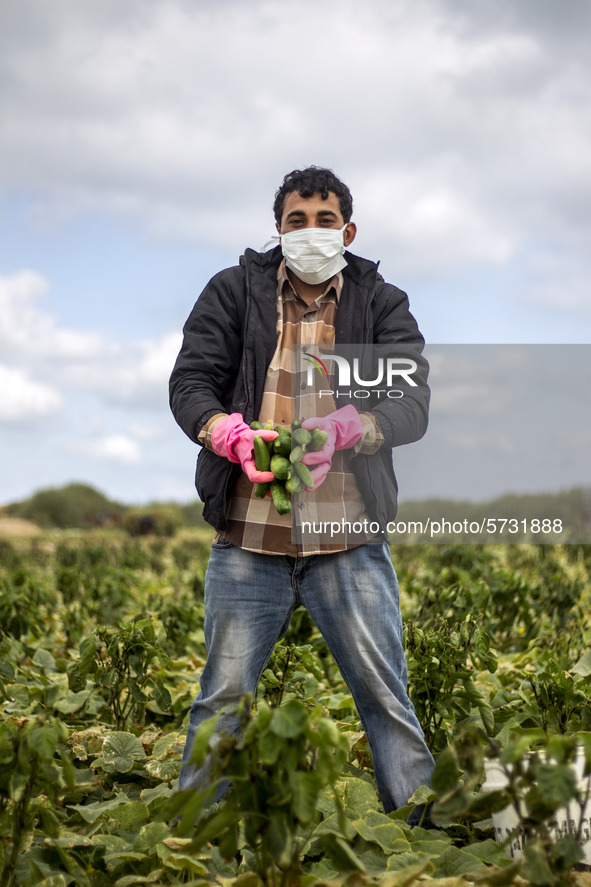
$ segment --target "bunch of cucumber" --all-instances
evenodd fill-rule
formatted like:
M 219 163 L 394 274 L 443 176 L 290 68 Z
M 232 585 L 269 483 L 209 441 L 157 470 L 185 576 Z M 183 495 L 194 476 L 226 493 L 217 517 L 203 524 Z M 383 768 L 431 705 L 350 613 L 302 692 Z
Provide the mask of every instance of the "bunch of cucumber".
M 306 452 L 320 450 L 327 441 L 327 433 L 319 428 L 307 429 L 301 428 L 302 420 L 292 420 L 291 430 L 279 425 L 273 427 L 270 422 L 265 425 L 258 421 L 253 421 L 250 426 L 252 430 L 276 430 L 279 436 L 267 444 L 259 435 L 254 437 L 253 444 L 256 468 L 261 471 L 271 471 L 275 478 L 271 483 L 255 484 L 255 497 L 264 498 L 270 489 L 275 508 L 280 515 L 291 513 L 291 493 L 301 493 L 305 488 L 314 489 L 314 480 L 309 468 L 300 461 Z

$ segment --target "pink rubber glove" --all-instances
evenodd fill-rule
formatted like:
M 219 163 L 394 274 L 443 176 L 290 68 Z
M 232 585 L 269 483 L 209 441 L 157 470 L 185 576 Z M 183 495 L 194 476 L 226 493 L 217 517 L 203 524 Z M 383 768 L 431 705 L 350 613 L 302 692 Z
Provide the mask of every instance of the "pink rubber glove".
M 252 483 L 265 483 L 274 481 L 274 477 L 271 471 L 258 471 L 256 467 L 253 450 L 253 437 L 258 436 L 267 441 L 272 441 L 278 436 L 277 432 L 272 430 L 253 430 L 244 422 L 241 413 L 232 413 L 217 424 L 211 435 L 211 442 L 212 448 L 217 454 L 226 458 L 231 462 L 240 463 L 244 472 Z
M 317 489 L 324 480 L 330 468 L 335 450 L 350 449 L 360 440 L 364 433 L 362 422 L 354 405 L 350 404 L 337 410 L 323 418 L 313 417 L 304 421 L 301 426 L 309 430 L 317 427 L 325 431 L 328 435 L 326 443 L 320 450 L 313 452 L 307 452 L 302 458 L 302 462 L 309 466 L 319 466 L 315 469 L 311 469 L 315 482 L 314 489 Z

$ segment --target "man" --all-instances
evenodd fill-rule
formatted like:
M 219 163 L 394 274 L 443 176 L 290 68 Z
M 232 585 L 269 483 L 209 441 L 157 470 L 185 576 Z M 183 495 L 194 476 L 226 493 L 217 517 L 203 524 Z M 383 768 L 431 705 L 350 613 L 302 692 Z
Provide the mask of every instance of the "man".
M 205 582 L 205 634 L 208 656 L 191 714 L 179 787 L 203 786 L 208 774 L 188 764 L 195 731 L 205 719 L 236 704 L 245 692 L 255 692 L 261 673 L 297 606 L 304 605 L 321 631 L 354 698 L 371 749 L 378 789 L 386 813 L 406 803 L 418 785 L 429 783 L 433 762 L 408 696 L 397 583 L 384 530 L 395 515 L 397 488 L 392 466 L 392 447 L 419 439 L 426 429 L 428 404 L 426 365 L 419 355 L 424 344 L 403 292 L 383 281 L 375 264 L 346 251 L 356 236 L 350 191 L 330 170 L 314 167 L 289 173 L 277 193 L 274 207 L 279 246 L 262 253 L 247 249 L 238 266 L 219 272 L 205 288 L 185 325 L 183 344 L 171 377 L 171 407 L 177 421 L 191 439 L 202 445 L 195 478 L 205 517 L 216 529 Z M 361 412 L 336 388 L 334 398 L 308 386 L 292 364 L 294 349 L 315 355 L 342 345 L 414 348 L 420 383 L 398 399 L 371 397 Z M 272 441 L 277 432 L 254 432 L 248 426 L 254 419 L 288 427 L 292 419 L 301 418 L 303 409 L 309 428 L 318 425 L 328 432 L 323 450 L 305 455 L 315 484 L 293 500 L 293 515 L 278 515 L 270 498 L 256 498 L 253 483 L 272 480 L 271 473 L 256 471 L 251 438 L 257 433 Z M 332 520 L 336 514 L 349 529 L 336 537 L 303 533 L 303 515 Z M 238 720 L 229 713 L 220 717 L 219 730 L 236 731 Z

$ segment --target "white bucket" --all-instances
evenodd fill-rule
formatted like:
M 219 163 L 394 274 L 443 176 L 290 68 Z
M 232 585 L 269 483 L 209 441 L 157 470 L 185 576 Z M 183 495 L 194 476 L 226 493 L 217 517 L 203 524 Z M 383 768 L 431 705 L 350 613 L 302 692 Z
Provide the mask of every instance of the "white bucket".
M 577 834 L 580 823 L 584 864 L 591 865 L 591 776 L 583 777 L 585 755 L 583 748 L 579 748 L 573 765 L 578 781 L 579 796 L 588 798 L 583 811 L 575 800 L 566 806 L 557 810 L 549 826 L 549 831 L 554 840 L 564 837 L 569 834 Z M 523 830 L 519 829 L 519 819 L 515 807 L 511 804 L 502 810 L 492 814 L 495 839 L 498 843 L 503 843 L 511 836 L 511 841 L 506 847 L 507 856 L 517 859 L 523 857 L 524 835 Z M 486 780 L 482 787 L 481 791 L 492 791 L 506 788 L 508 781 L 502 766 L 497 760 L 487 760 L 485 764 Z

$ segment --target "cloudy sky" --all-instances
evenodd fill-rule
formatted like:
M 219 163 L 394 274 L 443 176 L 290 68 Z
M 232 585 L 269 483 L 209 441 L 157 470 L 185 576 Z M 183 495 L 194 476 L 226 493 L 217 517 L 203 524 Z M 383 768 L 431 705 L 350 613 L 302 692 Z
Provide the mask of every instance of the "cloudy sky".
M 202 287 L 214 272 L 235 262 L 245 246 L 259 248 L 274 233 L 271 207 L 275 191 L 286 171 L 312 163 L 332 167 L 353 190 L 358 236 L 354 251 L 380 262 L 383 275 L 409 293 L 413 310 L 429 343 L 590 343 L 591 115 L 590 5 L 581 0 L 298 0 L 289 4 L 270 0 L 21 0 L 0 5 L 0 504 L 22 498 L 41 488 L 82 480 L 125 502 L 193 498 L 194 448 L 167 411 L 167 380 L 180 343 L 180 329 Z M 562 488 L 573 480 L 559 473 L 551 480 L 511 478 L 511 488 Z M 479 498 L 483 489 L 457 477 L 457 497 Z M 449 494 L 436 477 L 430 495 Z M 468 398 L 456 422 L 470 421 Z M 507 475 L 498 475 L 498 492 L 506 492 Z

